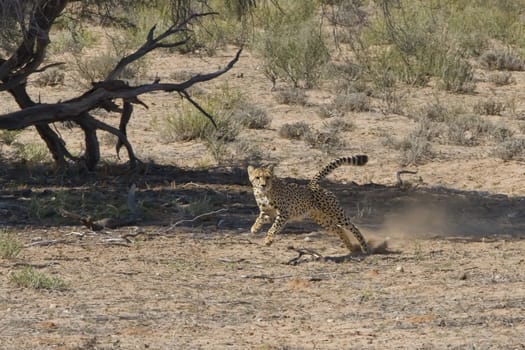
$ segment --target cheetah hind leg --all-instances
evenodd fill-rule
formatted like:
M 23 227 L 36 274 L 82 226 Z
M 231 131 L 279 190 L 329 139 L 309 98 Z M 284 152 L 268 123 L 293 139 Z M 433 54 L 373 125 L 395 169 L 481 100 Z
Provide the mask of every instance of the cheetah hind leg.
M 350 222 L 347 222 L 346 225 L 337 225 L 338 230 L 336 231 L 347 247 L 352 253 L 352 244 L 349 239 L 348 235 L 349 231 L 358 241 L 362 251 L 365 254 L 370 254 L 370 249 L 365 239 L 362 234 L 356 226 Z
M 324 211 L 319 210 L 311 212 L 310 217 L 326 230 L 333 234 L 337 234 L 351 253 L 354 251 L 354 246 L 351 242 L 348 232 L 352 233 L 358 241 L 364 254 L 369 254 L 368 246 L 364 238 L 356 226 L 351 223 L 350 221 L 342 211 L 338 213 L 337 217 L 332 219 L 328 219 Z

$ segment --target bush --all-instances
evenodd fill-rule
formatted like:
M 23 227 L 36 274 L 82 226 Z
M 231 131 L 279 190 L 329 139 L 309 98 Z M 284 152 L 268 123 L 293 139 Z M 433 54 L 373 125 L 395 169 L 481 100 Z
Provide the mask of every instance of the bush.
M 310 130 L 310 126 L 304 122 L 296 122 L 289 124 L 290 123 L 285 124 L 280 128 L 278 133 L 280 137 L 287 139 L 303 139 Z
M 20 287 L 39 289 L 56 290 L 63 290 L 67 289 L 67 285 L 63 280 L 58 277 L 50 277 L 42 273 L 36 271 L 31 267 L 27 267 L 19 271 L 11 273 L 11 281 Z
M 18 136 L 22 131 L 20 130 L 0 130 L 0 141 L 1 141 L 7 145 L 9 145 L 13 144 Z
M 41 143 L 20 143 L 16 142 L 12 144 L 15 146 L 17 155 L 19 158 L 29 163 L 40 163 L 50 159 L 49 156 L 49 152 L 45 144 Z
M 5 231 L 0 231 L 0 258 L 7 259 L 13 259 L 19 254 L 22 249 L 22 244 L 18 240 L 15 235 Z
M 480 60 L 482 65 L 486 68 L 492 70 L 522 71 L 524 68 L 524 63 L 522 59 L 517 54 L 512 51 L 508 50 L 498 50 L 496 51 L 492 50 L 484 53 L 480 56 Z
M 450 11 L 446 21 L 449 30 L 462 49 L 467 51 L 471 56 L 479 56 L 486 48 L 490 43 L 495 41 L 513 45 L 518 43 L 519 36 L 523 29 L 520 18 L 521 10 L 524 1 L 480 1 L 466 2 L 454 1 L 444 5 L 444 11 Z
M 525 139 L 512 138 L 508 138 L 508 139 L 500 143 L 495 147 L 494 152 L 495 156 L 504 160 L 509 160 L 519 158 L 525 158 Z
M 77 71 L 81 80 L 86 87 L 91 87 L 91 83 L 104 80 L 113 69 L 121 58 L 121 56 L 116 53 L 106 51 L 97 56 L 91 57 L 77 56 L 76 59 Z M 139 60 L 127 66 L 121 74 L 116 78 L 126 80 L 131 80 L 140 78 L 143 74 L 145 70 L 145 60 Z
M 93 46 L 97 42 L 97 38 L 94 36 L 92 31 L 81 28 L 72 20 L 65 25 L 70 28 L 57 31 L 51 35 L 51 42 L 49 46 L 51 53 L 56 54 L 71 53 L 78 54 L 85 48 Z
M 98 56 L 92 57 L 77 57 L 77 71 L 81 79 L 86 86 L 90 86 L 92 82 L 104 80 L 106 76 L 110 73 L 117 63 L 119 59 L 117 56 L 105 52 Z
M 238 91 L 232 90 L 226 85 L 219 89 L 217 93 L 207 95 L 203 95 L 199 101 L 200 105 L 213 117 L 217 125 L 217 130 L 212 124 L 204 115 L 191 104 L 184 99 L 178 109 L 178 114 L 169 114 L 163 119 L 157 122 L 157 127 L 162 137 L 166 142 L 175 141 L 182 141 L 199 140 L 214 144 L 215 139 L 227 142 L 235 140 L 240 131 L 242 126 L 240 121 L 233 116 L 247 103 L 243 102 L 243 97 Z
M 334 118 L 330 120 L 323 123 L 323 128 L 327 130 L 329 132 L 337 133 L 338 132 L 346 132 L 351 131 L 355 129 L 355 125 L 352 123 L 342 118 Z
M 57 68 L 51 68 L 39 73 L 37 77 L 34 81 L 35 85 L 41 87 L 52 86 L 63 85 L 65 76 L 63 69 Z
M 490 122 L 484 120 L 476 115 L 466 115 L 460 115 L 447 121 L 447 140 L 453 144 L 470 146 L 477 145 L 482 138 L 489 135 L 494 128 L 494 125 Z
M 232 144 L 231 151 L 234 158 L 240 161 L 245 164 L 249 163 L 253 164 L 259 162 L 263 158 L 263 151 L 258 144 L 256 144 L 249 140 L 240 140 L 239 142 L 235 142 Z M 267 149 L 265 149 L 264 152 L 267 152 Z
M 508 72 L 497 72 L 490 74 L 488 77 L 488 81 L 498 86 L 502 86 L 512 84 L 515 82 L 514 78 L 512 77 L 512 73 Z
M 436 75 L 441 78 L 441 85 L 445 90 L 454 92 L 469 93 L 474 91 L 475 85 L 473 81 L 474 73 L 473 69 L 470 63 L 465 59 L 462 56 L 459 52 L 451 53 L 442 51 L 438 53 L 443 55 L 437 67 L 433 68 L 438 70 Z
M 450 112 L 448 108 L 441 104 L 440 100 L 436 100 L 436 101 L 430 104 L 423 107 L 419 110 L 419 119 L 427 119 L 434 122 L 443 122 L 450 118 Z
M 370 98 L 364 93 L 351 93 L 347 94 L 341 94 L 337 95 L 334 101 L 335 108 L 340 111 L 344 112 L 349 111 L 360 112 L 369 111 L 371 108 L 370 102 Z
M 289 2 L 289 7 L 282 12 L 277 10 L 269 11 L 263 15 L 266 21 L 264 30 L 258 39 L 258 50 L 262 56 L 266 75 L 274 84 L 276 79 L 282 79 L 292 83 L 294 87 L 302 86 L 308 88 L 315 86 L 319 83 L 324 65 L 328 62 L 330 55 L 322 37 L 319 25 L 313 17 L 317 8 L 317 2 L 309 0 L 300 2 Z
M 331 104 L 327 104 L 320 106 L 317 110 L 317 114 L 320 118 L 325 119 L 336 117 L 341 117 L 345 115 L 344 111 L 340 111 L 335 105 L 335 103 L 329 103 Z
M 328 132 L 313 130 L 309 130 L 304 136 L 304 141 L 309 145 L 314 148 L 316 148 L 328 153 L 332 152 L 335 149 L 342 147 L 344 143 L 337 132 Z
M 205 110 L 213 116 L 217 126 L 217 130 L 212 124 L 203 114 L 188 103 L 184 102 L 179 110 L 180 115 L 171 114 L 165 117 L 160 126 L 160 134 L 166 142 L 177 141 L 181 142 L 195 140 L 207 140 L 208 138 L 217 139 L 229 142 L 234 140 L 240 131 L 240 124 L 232 118 L 231 112 L 218 110 L 215 110 L 205 103 L 201 104 Z
M 501 115 L 501 114 L 505 109 L 505 104 L 501 102 L 496 101 L 492 99 L 487 99 L 489 100 L 482 100 L 478 102 L 478 103 L 474 105 L 473 110 L 476 113 L 484 115 Z
M 233 119 L 237 121 L 244 127 L 251 129 L 264 129 L 268 127 L 272 121 L 272 117 L 267 115 L 265 110 L 252 104 L 248 103 L 242 103 L 242 105 L 235 111 L 233 115 Z
M 469 92 L 473 90 L 473 71 L 462 48 L 457 45 L 451 34 L 446 31 L 447 25 L 442 18 L 448 18 L 450 13 L 446 5 L 432 9 L 424 4 L 405 1 L 399 1 L 397 6 L 384 0 L 381 15 L 374 17 L 369 24 L 355 40 L 358 43 L 353 45 L 356 56 L 362 67 L 366 68 L 369 81 L 373 82 L 380 91 L 393 87 L 396 81 L 401 81 L 414 85 L 424 85 L 428 83 L 430 77 L 439 77 L 442 88 L 455 92 Z M 436 11 L 443 11 L 443 17 L 437 16 Z
M 400 162 L 402 166 L 412 165 L 416 165 L 421 164 L 427 161 L 433 155 L 430 142 L 424 137 L 418 135 L 413 133 L 403 139 L 398 146 L 401 152 Z
M 274 95 L 278 103 L 290 105 L 298 105 L 305 106 L 307 103 L 307 96 L 304 90 L 294 87 L 290 88 L 279 89 L 275 95 Z
M 500 124 L 496 124 L 495 126 L 494 124 L 490 132 L 491 137 L 495 139 L 495 140 L 499 142 L 503 142 L 511 138 L 514 134 L 514 132 L 506 127 Z

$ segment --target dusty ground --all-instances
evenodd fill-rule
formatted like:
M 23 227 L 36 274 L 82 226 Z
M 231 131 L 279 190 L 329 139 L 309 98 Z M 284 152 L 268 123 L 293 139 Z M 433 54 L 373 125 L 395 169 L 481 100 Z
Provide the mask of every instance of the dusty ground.
M 130 139 L 141 159 L 155 161 L 146 174 L 128 174 L 119 166 L 102 165 L 100 173 L 64 177 L 39 168 L 26 169 L 6 162 L 14 153 L 8 145 L 2 145 L 0 221 L 26 245 L 16 260 L 0 260 L 0 349 L 366 349 L 525 349 L 525 182 L 523 161 L 504 162 L 489 155 L 491 144 L 477 147 L 436 146 L 438 153 L 432 161 L 410 169 L 419 171 L 408 188 L 397 188 L 394 173 L 399 169 L 398 152 L 383 145 L 385 131 L 399 138 L 414 127 L 413 119 L 373 112 L 349 114 L 357 129 L 344 134 L 347 145 L 335 155 L 367 153 L 372 161 L 363 168 L 342 167 L 323 185 L 337 193 L 344 207 L 369 239 L 390 244 L 387 253 L 341 261 L 345 251 L 340 241 L 308 223 L 292 223 L 271 248 L 262 245 L 262 236 L 248 233 L 257 212 L 243 166 L 214 167 L 213 159 L 199 142 L 162 144 L 151 121 L 169 112 L 174 97 L 157 94 L 143 97 L 150 110 L 137 109 L 130 127 Z M 330 157 L 297 141 L 283 140 L 276 135 L 282 123 L 303 120 L 318 128 L 323 122 L 315 110 L 333 97 L 330 91 L 321 89 L 308 92 L 310 104 L 302 107 L 276 104 L 270 84 L 263 76 L 259 62 L 246 51 L 234 70 L 205 88 L 212 89 L 225 83 L 239 88 L 274 117 L 270 130 L 245 130 L 240 137 L 264 148 L 266 161 L 276 162 L 279 176 L 307 179 Z M 92 232 L 72 219 L 57 216 L 56 207 L 99 216 L 123 212 L 129 183 L 137 183 L 137 199 L 144 217 L 136 226 Z M 475 95 L 446 95 L 438 90 L 423 89 L 409 93 L 409 102 L 416 105 L 442 94 L 441 98 L 470 105 L 488 96 L 515 100 L 514 114 L 525 112 L 525 73 L 513 72 L 516 84 L 495 89 L 480 81 Z M 27 265 L 65 281 L 68 287 L 62 291 L 45 291 L 16 287 L 9 276 Z M 175 57 L 180 69 L 199 72 L 227 63 L 233 50 L 211 58 Z M 56 100 L 80 90 L 70 76 L 60 90 L 33 88 L 45 102 Z M 169 80 L 173 57 L 156 56 L 150 75 Z M 288 247 L 312 249 L 330 259 L 320 261 L 305 255 L 294 265 L 286 263 L 299 255 Z M 520 118 L 494 117 L 520 132 Z M 102 156 L 110 162 L 117 162 L 111 143 L 106 145 Z M 3 113 L 16 108 L 4 93 L 1 97 Z M 19 136 L 21 142 L 32 139 L 31 130 Z M 195 219 L 196 212 L 213 214 Z M 74 146 L 76 140 L 61 129 Z M 195 203 L 205 207 L 191 209 Z

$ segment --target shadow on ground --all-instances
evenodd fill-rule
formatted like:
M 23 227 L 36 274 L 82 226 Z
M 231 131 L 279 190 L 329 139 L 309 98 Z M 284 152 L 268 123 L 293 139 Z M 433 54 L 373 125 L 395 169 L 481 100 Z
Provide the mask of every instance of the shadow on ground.
M 7 226 L 55 226 L 80 224 L 69 218 L 64 218 L 57 212 L 60 208 L 80 214 L 97 218 L 127 216 L 127 195 L 130 184 L 134 183 L 137 187 L 136 200 L 141 213 L 140 225 L 171 225 L 176 222 L 180 228 L 209 227 L 218 230 L 231 230 L 248 231 L 258 211 L 244 169 L 238 167 L 201 170 L 190 170 L 167 166 L 151 164 L 142 172 L 131 172 L 122 166 L 104 166 L 96 173 L 80 173 L 70 169 L 67 173 L 56 174 L 43 167 L 28 168 L 24 166 L 8 164 L 3 166 L 0 172 L 0 221 Z M 525 238 L 525 198 L 439 187 L 402 188 L 377 184 L 341 184 L 325 181 L 322 185 L 336 193 L 347 212 L 364 231 L 375 232 L 379 235 L 397 238 L 407 235 L 424 238 L 443 237 L 475 240 L 492 237 Z M 314 231 L 318 229 L 314 224 L 306 223 L 290 223 L 287 232 Z M 194 220 L 198 215 L 213 213 Z

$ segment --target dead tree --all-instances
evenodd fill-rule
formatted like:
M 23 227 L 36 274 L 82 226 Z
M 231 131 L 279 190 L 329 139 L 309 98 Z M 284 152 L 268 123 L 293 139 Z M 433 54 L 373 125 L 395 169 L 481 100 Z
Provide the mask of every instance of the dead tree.
M 127 66 L 156 49 L 177 47 L 186 44 L 191 36 L 187 26 L 202 17 L 216 15 L 214 12 L 197 13 L 185 12 L 186 16 L 161 33 L 156 33 L 156 27 L 152 27 L 143 44 L 134 52 L 122 58 L 104 80 L 92 83 L 92 87 L 77 97 L 56 103 L 42 103 L 31 98 L 27 91 L 27 79 L 32 74 L 45 70 L 57 64 L 43 65 L 49 40 L 49 33 L 56 19 L 64 12 L 68 5 L 83 1 L 75 0 L 34 0 L 30 1 L 0 0 L 0 15 L 4 21 L 11 20 L 21 32 L 21 41 L 11 53 L 4 58 L 0 50 L 0 91 L 7 91 L 16 101 L 21 110 L 0 116 L 0 129 L 14 130 L 34 126 L 46 144 L 57 166 L 61 168 L 65 166 L 71 161 L 84 163 L 87 169 L 94 170 L 100 159 L 100 148 L 96 130 L 103 130 L 118 137 L 116 148 L 117 154 L 122 146 L 126 149 L 130 166 L 134 168 L 138 160 L 127 137 L 126 128 L 133 112 L 133 106 L 137 104 L 145 105 L 138 96 L 155 91 L 162 91 L 176 93 L 190 102 L 214 123 L 212 116 L 207 113 L 191 97 L 187 90 L 193 85 L 211 80 L 229 71 L 238 60 L 241 53 L 241 48 L 224 68 L 205 74 L 195 75 L 182 83 L 162 82 L 158 79 L 146 84 L 133 86 L 117 78 Z M 62 137 L 51 128 L 50 124 L 64 121 L 75 122 L 84 134 L 85 152 L 81 158 L 74 157 L 68 150 Z M 96 118 L 91 112 L 97 108 L 102 108 L 108 111 L 120 114 L 119 128 L 116 128 Z

